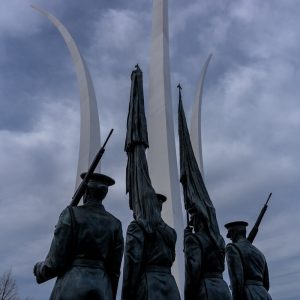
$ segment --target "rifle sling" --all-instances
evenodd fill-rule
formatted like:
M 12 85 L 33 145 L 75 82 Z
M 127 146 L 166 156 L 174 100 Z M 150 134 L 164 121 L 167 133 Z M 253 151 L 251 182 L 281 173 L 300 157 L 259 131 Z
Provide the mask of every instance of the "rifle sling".
M 243 271 L 243 275 L 244 285 L 246 281 L 246 274 L 248 273 L 247 264 L 246 264 L 243 256 L 241 251 L 238 246 L 233 243 L 230 243 L 230 245 L 232 245 L 237 251 L 238 252 L 241 259 Z
M 71 247 L 71 257 L 73 261 L 74 259 L 76 254 L 75 252 L 77 241 L 77 230 L 75 214 L 72 206 L 70 205 L 69 204 L 68 209 L 70 214 L 71 222 L 72 240 Z

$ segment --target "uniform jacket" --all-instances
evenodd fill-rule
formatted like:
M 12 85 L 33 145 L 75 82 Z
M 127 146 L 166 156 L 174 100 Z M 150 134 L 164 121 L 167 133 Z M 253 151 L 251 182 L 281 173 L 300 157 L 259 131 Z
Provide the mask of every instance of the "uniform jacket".
M 184 239 L 185 265 L 185 300 L 230 300 L 231 297 L 229 289 L 221 274 L 224 272 L 225 256 L 225 242 L 223 247 L 219 248 L 214 244 L 206 233 L 202 232 L 193 233 L 189 230 L 185 230 Z
M 156 231 L 151 234 L 145 233 L 141 226 L 134 220 L 128 227 L 126 239 L 126 244 L 125 248 L 122 297 L 123 300 L 180 300 L 180 295 L 175 280 L 170 271 L 170 269 L 175 259 L 175 245 L 177 236 L 175 230 L 163 222 L 159 224 Z
M 226 248 L 226 255 L 232 291 L 233 300 L 270 300 L 271 296 L 268 294 L 269 286 L 269 277 L 267 264 L 264 256 L 261 251 L 251 244 L 248 240 L 244 238 L 234 243 L 228 244 Z
M 61 214 L 55 229 L 54 235 L 50 249 L 45 261 L 36 265 L 36 271 L 37 281 L 40 283 L 57 276 L 57 279 L 51 295 L 50 300 L 106 300 L 115 299 L 120 272 L 120 267 L 123 251 L 123 238 L 121 224 L 119 220 L 106 211 L 101 204 L 87 202 L 85 205 L 71 208 L 66 208 Z

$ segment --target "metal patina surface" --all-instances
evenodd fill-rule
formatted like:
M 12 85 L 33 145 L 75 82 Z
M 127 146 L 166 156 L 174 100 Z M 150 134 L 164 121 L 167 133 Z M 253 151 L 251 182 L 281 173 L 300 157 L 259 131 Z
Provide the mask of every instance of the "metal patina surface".
M 269 279 L 269 275 L 267 263 L 265 257 L 262 252 L 253 245 L 251 243 L 246 237 L 246 227 L 249 223 L 242 221 L 237 221 L 235 222 L 231 222 L 225 225 L 228 231 L 227 237 L 233 241 L 226 246 L 226 257 L 231 286 L 233 300 L 270 300 L 272 299 L 268 291 L 270 286 Z
M 127 131 L 125 143 L 125 150 L 128 156 L 126 178 L 126 190 L 129 195 L 129 206 L 133 211 L 134 219 L 128 227 L 126 238 L 126 247 L 124 255 L 124 262 L 122 296 L 122 300 L 154 300 L 158 299 L 163 300 L 180 300 L 178 288 L 170 270 L 175 258 L 175 252 L 176 234 L 175 230 L 166 224 L 160 217 L 162 205 L 166 200 L 165 196 L 155 193 L 150 180 L 145 152 L 148 146 L 147 125 L 145 116 L 144 103 L 142 73 L 137 65 L 135 70 L 132 72 L 131 79 L 132 80 L 130 101 L 127 122 Z
M 222 276 L 225 266 L 225 243 L 220 233 L 214 207 L 206 188 L 192 148 L 181 97 L 181 88 L 178 84 L 179 92 L 178 119 L 179 142 L 180 148 L 180 178 L 183 189 L 185 208 L 191 216 L 191 221 L 185 230 L 184 235 L 185 271 L 185 300 L 199 299 L 208 300 L 220 299 L 227 300 L 231 299 L 230 291 Z

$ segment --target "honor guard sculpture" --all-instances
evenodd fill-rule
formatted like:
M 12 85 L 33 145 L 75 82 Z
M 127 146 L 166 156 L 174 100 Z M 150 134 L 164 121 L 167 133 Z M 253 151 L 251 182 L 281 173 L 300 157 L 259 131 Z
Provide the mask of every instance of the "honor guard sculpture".
M 119 220 L 105 210 L 102 201 L 105 197 L 108 191 L 108 187 L 115 183 L 113 179 L 103 174 L 93 173 L 87 185 L 83 200 L 83 205 L 78 207 L 68 206 L 61 214 L 55 229 L 54 235 L 50 249 L 45 261 L 37 263 L 34 268 L 34 274 L 38 283 L 42 283 L 54 277 L 57 277 L 50 299 L 51 300 L 67 299 L 78 300 L 109 300 L 116 299 L 116 294 L 120 272 L 120 268 L 123 252 L 123 238 L 121 224 Z M 80 176 L 85 178 L 85 173 Z
M 132 72 L 131 79 L 131 92 L 128 117 L 127 122 L 127 131 L 125 145 L 125 149 L 128 157 L 126 179 L 126 189 L 129 195 L 129 207 L 133 212 L 135 220 L 130 223 L 127 230 L 124 263 L 122 298 L 124 300 L 180 300 L 180 295 L 175 280 L 171 273 L 171 267 L 175 259 L 176 231 L 163 222 L 161 216 L 162 202 L 166 201 L 166 197 L 156 194 L 152 186 L 149 174 L 145 151 L 148 146 L 148 140 L 147 127 L 144 108 L 144 103 L 142 73 L 137 65 L 136 70 Z
M 185 300 L 231 300 L 230 292 L 228 287 L 222 276 L 225 266 L 225 242 L 220 234 L 214 207 L 211 201 L 207 191 L 193 151 L 187 126 L 181 98 L 181 88 L 178 84 L 179 92 L 178 123 L 179 129 L 180 157 L 180 178 L 183 188 L 185 208 L 186 207 L 188 219 L 191 213 L 191 221 L 188 221 L 188 225 L 184 233 L 185 274 Z M 194 232 L 190 226 L 192 225 Z
M 226 256 L 231 286 L 233 300 L 271 300 L 271 297 L 268 292 L 269 288 L 269 277 L 267 264 L 263 253 L 254 246 L 251 243 L 246 237 L 246 227 L 249 223 L 242 221 L 237 221 L 235 222 L 227 223 L 225 226 L 228 231 L 227 237 L 233 241 L 226 246 Z
M 122 294 L 122 300 L 175 300 L 180 300 L 180 295 L 175 280 L 171 272 L 171 267 L 175 259 L 176 231 L 161 220 L 153 232 L 146 232 L 143 227 L 135 219 L 128 227 L 126 238 L 126 243 L 124 259 L 123 287 Z M 162 195 L 157 194 L 159 205 L 162 209 L 162 203 L 166 201 L 166 197 Z

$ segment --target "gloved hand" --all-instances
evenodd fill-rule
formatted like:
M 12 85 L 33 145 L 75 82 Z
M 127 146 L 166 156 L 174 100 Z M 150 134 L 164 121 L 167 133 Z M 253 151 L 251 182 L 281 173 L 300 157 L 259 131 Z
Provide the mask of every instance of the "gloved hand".
M 42 275 L 42 271 L 44 263 L 42 262 L 38 262 L 34 265 L 33 272 L 33 273 L 36 278 L 36 282 L 39 284 L 45 281 L 45 280 Z
M 192 234 L 193 228 L 189 226 L 187 226 L 184 230 L 184 237 L 188 236 L 188 235 Z

